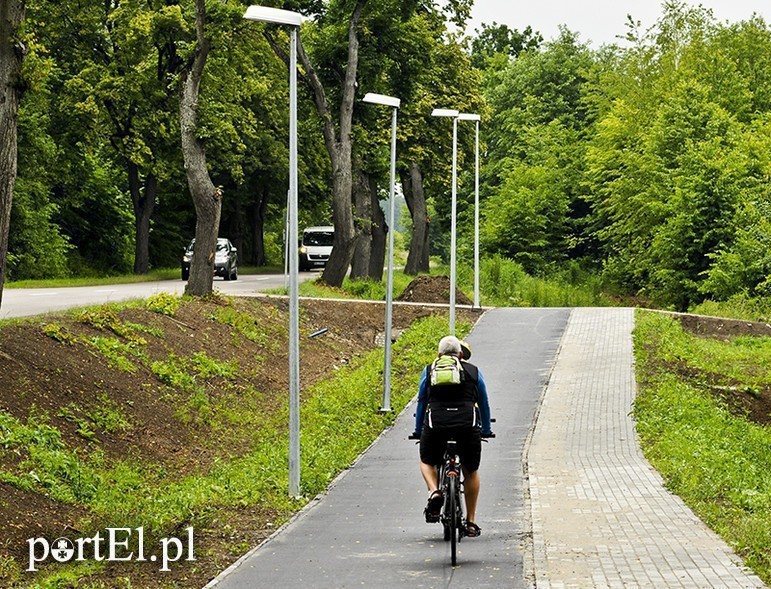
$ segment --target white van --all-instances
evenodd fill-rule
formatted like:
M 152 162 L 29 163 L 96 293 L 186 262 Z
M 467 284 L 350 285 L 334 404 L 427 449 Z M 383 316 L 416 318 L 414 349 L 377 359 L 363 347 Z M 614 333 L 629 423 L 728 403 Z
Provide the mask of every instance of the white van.
M 324 268 L 328 260 L 332 249 L 334 236 L 334 227 L 330 226 L 317 226 L 304 229 L 299 251 L 299 270 L 302 271 L 318 267 Z

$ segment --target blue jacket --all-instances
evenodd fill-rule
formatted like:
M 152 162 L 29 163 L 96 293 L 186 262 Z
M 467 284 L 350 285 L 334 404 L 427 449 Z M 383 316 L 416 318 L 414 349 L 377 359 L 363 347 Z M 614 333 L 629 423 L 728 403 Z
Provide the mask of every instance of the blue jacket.
M 486 435 L 491 433 L 491 420 L 489 402 L 485 383 L 480 370 L 478 374 L 477 390 L 478 394 L 477 401 L 480 413 L 482 434 Z M 417 408 L 415 418 L 415 433 L 420 434 L 422 430 L 427 407 L 428 393 L 429 388 L 428 381 L 428 367 L 425 367 L 421 375 L 419 386 Z

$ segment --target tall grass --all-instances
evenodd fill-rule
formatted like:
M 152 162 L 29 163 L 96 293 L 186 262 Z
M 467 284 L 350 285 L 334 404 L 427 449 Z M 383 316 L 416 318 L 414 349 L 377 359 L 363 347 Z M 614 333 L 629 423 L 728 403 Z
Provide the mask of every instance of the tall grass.
M 486 306 L 576 307 L 583 306 L 605 306 L 613 304 L 610 298 L 603 294 L 599 277 L 579 269 L 577 265 L 572 265 L 549 276 L 541 278 L 528 275 L 518 263 L 498 255 L 482 259 L 480 266 L 480 281 L 481 303 Z M 385 300 L 385 278 L 381 281 L 346 278 L 340 288 L 329 287 L 316 280 L 302 282 L 299 287 L 301 296 L 326 298 L 336 298 L 376 300 Z M 473 300 L 474 279 L 472 266 L 461 263 L 457 268 L 457 287 Z M 415 277 L 398 270 L 394 274 L 394 297 L 398 297 Z M 449 268 L 445 266 L 434 266 L 430 274 L 449 275 Z M 272 292 L 286 294 L 286 289 L 278 289 Z
M 751 321 L 771 322 L 771 298 L 755 298 L 740 294 L 730 298 L 726 301 L 715 301 L 709 300 L 695 306 L 690 309 L 691 313 Z
M 605 306 L 611 304 L 610 299 L 603 295 L 599 278 L 581 270 L 576 266 L 571 266 L 548 277 L 541 278 L 531 276 L 516 262 L 497 254 L 480 260 L 480 296 L 482 305 L 496 306 L 569 307 L 596 306 Z M 458 269 L 458 282 L 465 292 L 473 292 L 473 267 L 465 264 Z
M 711 527 L 731 544 L 753 570 L 768 584 L 771 580 L 771 429 L 751 422 L 733 414 L 707 390 L 711 384 L 728 383 L 736 387 L 770 387 L 771 377 L 767 363 L 771 353 L 771 338 L 740 338 L 732 342 L 705 340 L 686 334 L 675 320 L 660 314 L 638 312 L 634 340 L 640 388 L 633 412 L 645 455 L 664 477 L 668 489 L 677 494 Z M 758 364 L 767 366 L 759 370 Z

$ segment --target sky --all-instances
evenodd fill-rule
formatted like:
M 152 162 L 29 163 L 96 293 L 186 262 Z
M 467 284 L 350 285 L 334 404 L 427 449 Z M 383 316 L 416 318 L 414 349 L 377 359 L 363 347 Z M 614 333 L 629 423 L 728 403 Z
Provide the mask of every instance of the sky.
M 555 38 L 559 35 L 558 26 L 564 23 L 570 30 L 579 32 L 581 41 L 591 41 L 595 49 L 604 43 L 617 42 L 616 36 L 626 34 L 626 15 L 630 13 L 635 21 L 640 21 L 645 29 L 655 24 L 661 13 L 662 2 L 658 0 L 475 0 L 471 21 L 466 33 L 472 35 L 482 22 L 490 24 L 494 21 L 521 31 L 529 25 L 542 34 L 546 41 Z M 755 11 L 767 21 L 771 21 L 771 2 L 767 0 L 701 0 L 701 2 L 688 1 L 692 5 L 701 5 L 712 10 L 717 20 L 735 22 L 748 19 Z

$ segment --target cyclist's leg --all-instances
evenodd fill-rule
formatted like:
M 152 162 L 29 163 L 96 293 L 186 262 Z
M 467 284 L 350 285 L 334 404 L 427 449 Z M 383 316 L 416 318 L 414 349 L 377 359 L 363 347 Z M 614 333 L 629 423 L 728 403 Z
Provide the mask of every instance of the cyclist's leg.
M 470 523 L 475 521 L 477 503 L 479 494 L 480 484 L 480 480 L 478 470 L 471 472 L 464 467 L 464 491 L 466 507 L 466 518 Z
M 424 428 L 420 442 L 420 470 L 429 491 L 429 496 L 424 513 L 427 522 L 432 523 L 439 520 L 442 502 L 442 493 L 438 488 L 439 482 L 438 478 L 437 466 L 441 463 L 443 455 L 444 447 L 442 444 L 441 436 L 429 428 Z
M 442 436 L 430 428 L 424 428 L 421 435 L 420 442 L 420 470 L 429 491 L 432 493 L 438 489 L 438 476 L 437 467 L 442 462 L 445 444 Z
M 473 428 L 472 430 L 468 430 L 463 437 L 463 442 L 461 460 L 464 476 L 464 489 L 466 508 L 466 518 L 468 522 L 475 522 L 476 514 L 476 509 L 480 487 L 480 480 L 478 470 L 481 458 L 481 434 L 477 428 Z
M 420 463 L 420 470 L 429 491 L 432 493 L 438 489 L 438 475 L 437 468 L 433 465 L 427 464 L 421 460 Z

